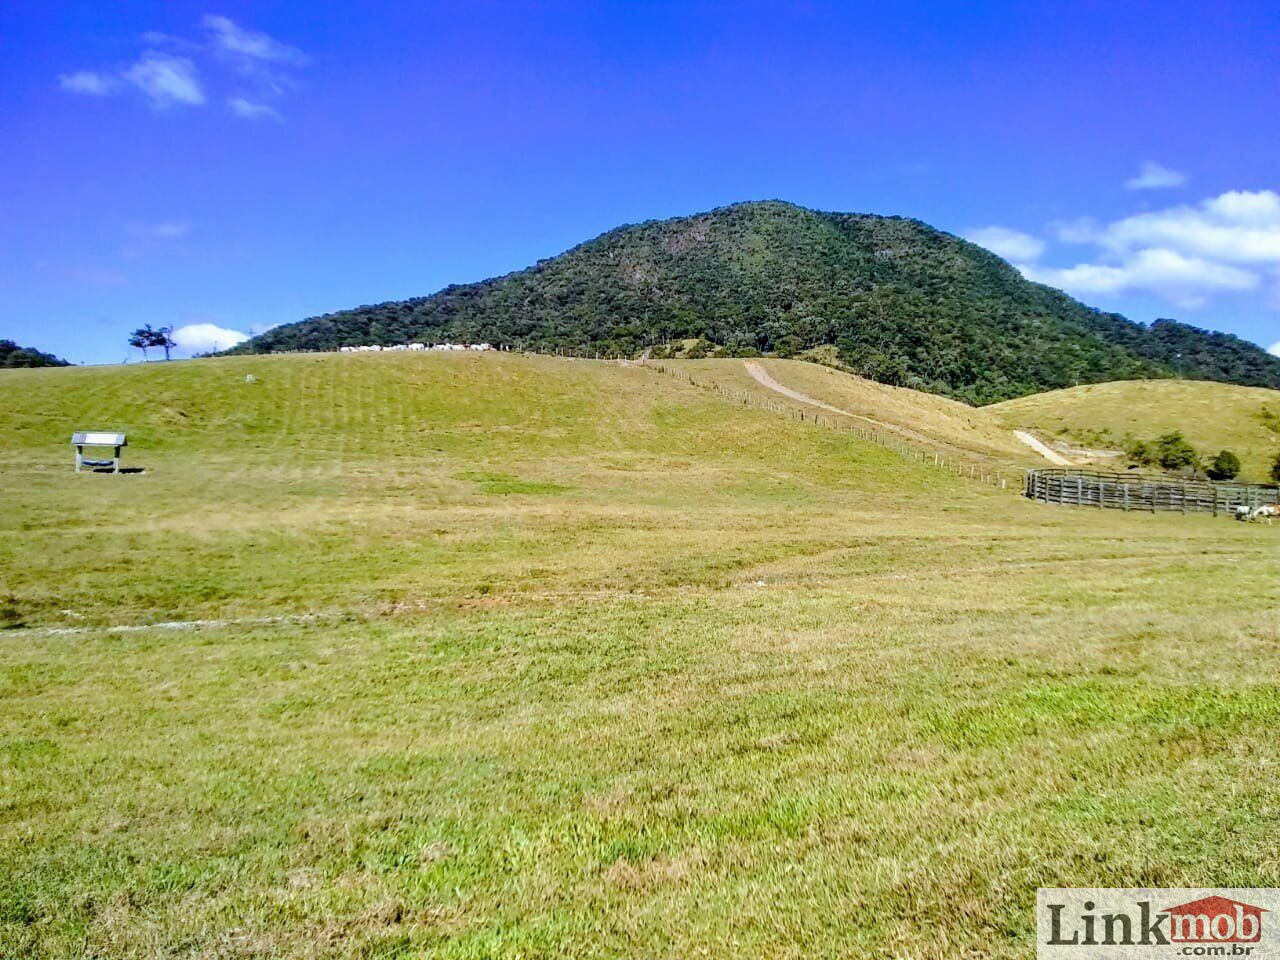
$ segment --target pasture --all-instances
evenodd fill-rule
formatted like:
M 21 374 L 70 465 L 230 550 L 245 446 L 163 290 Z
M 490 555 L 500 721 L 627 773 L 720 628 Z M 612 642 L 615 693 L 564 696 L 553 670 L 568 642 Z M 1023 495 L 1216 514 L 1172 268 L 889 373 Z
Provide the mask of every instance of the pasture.
M 825 428 L 734 403 L 652 371 L 604 363 L 521 356 L 303 355 L 0 374 L 0 833 L 0 957 L 835 957 L 868 951 L 902 957 L 1029 955 L 1037 885 L 1267 886 L 1280 884 L 1280 624 L 1274 603 L 1280 544 L 1275 529 L 1200 516 L 1146 516 L 1045 506 L 965 480 Z M 74 475 L 68 439 L 82 428 L 126 430 L 134 476 Z M 189 629 L 146 625 L 205 619 Z
M 1153 380 L 1091 384 L 1024 397 L 983 408 L 997 421 L 1009 426 L 1032 428 L 1048 439 L 1058 438 L 1084 445 L 1122 450 L 1126 434 L 1149 441 L 1177 429 L 1207 458 L 1225 448 L 1238 454 L 1243 468 L 1240 480 L 1270 483 L 1270 466 L 1280 447 L 1280 391 L 1213 382 L 1182 380 Z

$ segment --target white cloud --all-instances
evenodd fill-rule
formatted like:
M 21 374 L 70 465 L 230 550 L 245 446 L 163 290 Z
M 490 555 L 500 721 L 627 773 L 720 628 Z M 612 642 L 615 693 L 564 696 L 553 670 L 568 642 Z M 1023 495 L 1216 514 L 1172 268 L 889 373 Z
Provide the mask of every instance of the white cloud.
M 1238 292 L 1256 289 L 1260 281 L 1256 274 L 1231 266 L 1200 258 L 1186 256 L 1174 250 L 1149 248 L 1140 250 L 1116 265 L 1083 263 L 1067 268 L 1054 268 L 1019 265 L 1020 271 L 1029 279 L 1054 286 L 1082 296 L 1139 291 L 1155 293 L 1184 308 L 1194 309 L 1204 304 L 1209 294 L 1220 292 Z
M 989 226 L 970 231 L 965 238 L 1006 259 L 1021 261 L 1035 260 L 1043 253 L 1044 243 L 1034 236 L 1015 230 L 998 226 Z
M 1125 181 L 1125 188 L 1131 190 L 1143 190 L 1173 188 L 1182 186 L 1188 181 L 1185 174 L 1154 162 L 1146 162 L 1142 166 L 1138 175 Z
M 276 40 L 265 33 L 244 29 L 229 18 L 218 15 L 206 15 L 202 21 L 203 25 L 212 34 L 212 41 L 216 47 L 225 52 L 247 60 L 255 60 L 302 66 L 310 60 L 301 50 Z
M 1195 255 L 1237 263 L 1280 263 L 1280 195 L 1270 190 L 1256 191 L 1232 191 L 1206 200 L 1197 206 L 1180 206 L 1129 217 L 1110 224 L 1100 234 L 1100 243 L 1119 253 L 1145 246 L 1160 246 Z
M 1280 192 L 1265 189 L 1229 191 L 1196 203 L 1173 206 L 1102 223 L 1086 218 L 1049 224 L 1049 234 L 1062 243 L 1094 245 L 1097 249 L 1097 260 L 1060 268 L 1029 266 L 1037 257 L 1021 257 L 1019 269 L 1029 278 L 1057 286 L 1081 296 L 1139 291 L 1152 293 L 1186 309 L 1204 305 L 1213 294 L 1255 291 L 1266 281 L 1268 288 L 1262 300 L 1280 311 Z
M 234 97 L 228 100 L 228 106 L 234 115 L 249 120 L 268 119 L 279 121 L 283 120 L 282 115 L 274 108 L 266 104 L 253 102 L 241 97 Z
M 1271 345 L 1268 349 L 1268 353 L 1280 357 L 1280 341 Z
M 148 51 L 122 74 L 124 79 L 144 93 L 155 108 L 164 109 L 178 104 L 195 106 L 205 103 L 205 97 L 194 63 L 189 59 Z
M 1280 224 L 1280 195 L 1270 190 L 1259 191 L 1229 191 L 1204 202 L 1205 209 L 1227 221 L 1238 223 L 1253 223 Z
M 103 73 L 83 70 L 59 76 L 59 84 L 62 89 L 71 92 L 98 97 L 110 95 L 117 89 L 119 82 L 117 78 Z
M 248 339 L 248 335 L 240 331 L 221 327 L 212 323 L 205 322 L 185 325 L 174 330 L 171 336 L 179 348 L 190 353 L 202 353 L 226 350 Z
M 264 101 L 294 89 L 293 69 L 311 62 L 305 53 L 264 33 L 246 29 L 225 16 L 208 15 L 200 22 L 205 34 L 193 40 L 154 31 L 140 35 L 146 50 L 136 62 L 103 70 L 81 70 L 59 76 L 58 83 L 65 91 L 104 98 L 132 86 L 143 94 L 154 108 L 203 105 L 207 99 L 202 71 L 207 69 L 215 84 L 233 82 L 238 87 L 252 91 L 248 96 L 238 95 L 226 99 L 231 110 L 237 116 L 254 119 L 282 119 L 278 109 Z

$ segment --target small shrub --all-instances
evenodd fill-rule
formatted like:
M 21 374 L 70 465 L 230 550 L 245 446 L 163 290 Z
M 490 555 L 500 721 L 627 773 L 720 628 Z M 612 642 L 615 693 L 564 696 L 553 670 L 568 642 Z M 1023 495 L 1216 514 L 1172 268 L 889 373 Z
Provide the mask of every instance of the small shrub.
M 1234 479 L 1239 473 L 1241 468 L 1240 459 L 1232 451 L 1224 449 L 1215 456 L 1207 467 L 1207 474 L 1211 480 L 1222 481 Z
M 1157 455 L 1151 444 L 1138 438 L 1129 438 L 1125 445 L 1125 452 L 1129 461 L 1135 465 L 1148 467 L 1156 465 Z
M 1197 468 L 1199 460 L 1198 453 L 1179 431 L 1173 431 L 1158 438 L 1155 444 L 1155 451 L 1158 463 L 1164 470 L 1177 471 Z
M 1276 483 L 1280 483 L 1280 453 L 1277 454 L 1271 466 L 1270 475 L 1272 481 Z

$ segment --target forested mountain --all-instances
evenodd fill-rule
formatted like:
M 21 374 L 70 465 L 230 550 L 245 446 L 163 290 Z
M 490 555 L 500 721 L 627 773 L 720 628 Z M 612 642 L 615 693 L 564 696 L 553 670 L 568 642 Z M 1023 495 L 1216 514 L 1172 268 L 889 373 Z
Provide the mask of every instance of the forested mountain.
M 0 368 L 65 366 L 69 365 L 68 361 L 59 358 L 53 355 L 31 348 L 20 347 L 12 340 L 0 339 Z
M 788 355 L 810 347 L 833 344 L 842 362 L 866 377 L 985 403 L 1077 383 L 1178 375 L 1280 388 L 1280 360 L 1244 341 L 1164 320 L 1150 328 L 1087 307 L 1057 290 L 1027 281 L 1010 265 L 985 249 L 911 219 L 819 212 L 776 201 L 742 203 L 693 216 L 620 227 L 548 260 L 500 278 L 446 288 L 431 296 L 361 307 L 277 327 L 235 348 L 235 353 L 331 349 L 345 345 L 479 340 L 533 350 L 574 349 L 629 355 L 670 340 L 701 337 L 728 353 L 778 352 Z

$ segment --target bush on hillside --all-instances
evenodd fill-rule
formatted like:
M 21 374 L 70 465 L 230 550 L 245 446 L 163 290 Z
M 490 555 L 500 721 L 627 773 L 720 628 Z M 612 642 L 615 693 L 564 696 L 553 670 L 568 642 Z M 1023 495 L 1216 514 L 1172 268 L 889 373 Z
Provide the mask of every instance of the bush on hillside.
M 1128 437 L 1125 444 L 1125 453 L 1128 459 L 1133 465 L 1141 467 L 1153 467 L 1157 465 L 1158 461 L 1157 453 L 1152 444 L 1139 438 Z
M 1224 449 L 1215 456 L 1206 469 L 1209 478 L 1216 481 L 1232 480 L 1238 475 L 1241 469 L 1241 463 L 1237 455 L 1231 451 Z
M 1156 460 L 1163 469 L 1171 471 L 1183 471 L 1198 468 L 1199 456 L 1196 450 L 1185 438 L 1180 431 L 1175 430 L 1160 436 L 1155 443 Z
M 1270 475 L 1272 482 L 1280 483 L 1280 453 L 1277 454 L 1271 466 Z

